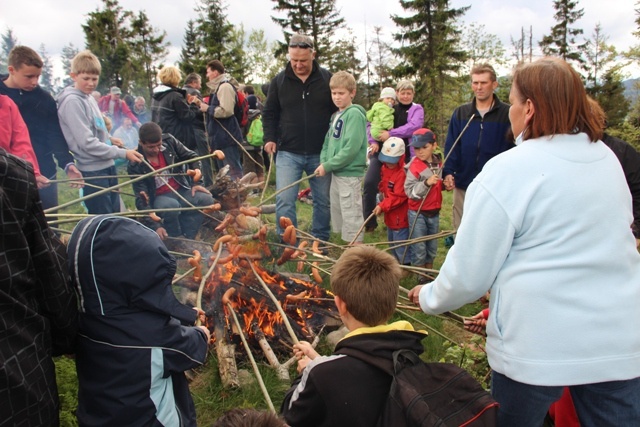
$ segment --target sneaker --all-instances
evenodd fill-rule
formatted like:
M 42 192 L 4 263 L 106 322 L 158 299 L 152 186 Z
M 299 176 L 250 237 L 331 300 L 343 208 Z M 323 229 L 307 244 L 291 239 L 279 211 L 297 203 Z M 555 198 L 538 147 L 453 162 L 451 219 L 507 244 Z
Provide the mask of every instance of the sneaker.
M 455 242 L 454 236 L 452 234 L 451 236 L 447 236 L 444 240 L 444 244 L 446 248 L 451 248 Z

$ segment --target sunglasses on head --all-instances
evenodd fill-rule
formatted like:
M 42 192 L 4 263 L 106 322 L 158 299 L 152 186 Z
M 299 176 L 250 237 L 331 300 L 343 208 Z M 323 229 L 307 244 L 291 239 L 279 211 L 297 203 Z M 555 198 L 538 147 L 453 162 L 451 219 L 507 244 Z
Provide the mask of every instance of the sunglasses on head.
M 294 43 L 290 43 L 289 46 L 291 48 L 295 48 L 312 49 L 313 47 L 314 46 L 310 44 L 305 42 L 292 42 Z

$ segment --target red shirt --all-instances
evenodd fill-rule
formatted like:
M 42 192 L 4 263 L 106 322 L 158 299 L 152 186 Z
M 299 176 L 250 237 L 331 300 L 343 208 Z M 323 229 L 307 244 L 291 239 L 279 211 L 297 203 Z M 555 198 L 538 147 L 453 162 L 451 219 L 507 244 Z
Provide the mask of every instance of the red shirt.
M 176 190 L 180 187 L 178 183 L 175 179 L 171 177 L 167 177 L 161 178 L 163 174 L 168 174 L 170 170 L 166 170 L 160 174 L 155 177 L 156 189 L 156 195 L 166 194 L 167 193 L 172 192 L 169 186 Z M 155 163 L 149 160 L 149 164 L 156 170 L 163 168 L 167 166 L 167 162 L 162 153 L 158 154 L 158 163 Z M 167 181 L 169 185 L 166 184 Z

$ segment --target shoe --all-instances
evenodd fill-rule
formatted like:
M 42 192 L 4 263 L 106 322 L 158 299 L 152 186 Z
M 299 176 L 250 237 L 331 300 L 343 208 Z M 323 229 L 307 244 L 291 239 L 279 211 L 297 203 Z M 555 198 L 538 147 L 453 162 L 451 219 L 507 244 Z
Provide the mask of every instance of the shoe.
M 446 248 L 451 248 L 455 242 L 454 236 L 447 236 L 444 240 L 444 244 Z
M 378 226 L 366 226 L 365 228 L 365 232 L 367 233 L 371 233 L 375 232 L 375 231 L 377 227 Z

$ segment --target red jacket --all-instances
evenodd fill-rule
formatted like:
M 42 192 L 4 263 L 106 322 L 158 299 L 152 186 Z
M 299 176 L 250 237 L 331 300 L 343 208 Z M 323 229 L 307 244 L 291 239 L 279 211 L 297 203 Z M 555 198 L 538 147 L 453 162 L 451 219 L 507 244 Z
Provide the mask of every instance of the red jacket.
M 40 175 L 39 165 L 32 147 L 28 129 L 20 113 L 19 109 L 12 99 L 5 95 L 0 95 L 0 147 L 4 148 L 7 152 L 31 163 L 33 167 L 35 175 Z
M 408 199 L 404 190 L 404 186 L 406 175 L 404 168 L 404 155 L 399 160 L 397 167 L 393 169 L 388 168 L 383 162 L 381 169 L 381 179 L 378 187 L 380 192 L 385 196 L 379 205 L 384 213 L 384 221 L 388 228 L 395 230 L 404 228 L 408 228 Z
M 405 186 L 405 190 L 409 198 L 408 201 L 409 209 L 416 211 L 421 207 L 421 211 L 429 211 L 441 209 L 442 203 L 442 180 L 440 180 L 430 189 L 424 183 L 428 178 L 438 172 L 427 167 L 427 164 L 414 156 L 409 164 Z M 434 162 L 438 163 L 440 168 L 442 164 L 438 155 L 434 154 Z M 426 196 L 426 200 L 422 203 L 422 199 Z
M 115 129 L 121 125 L 125 116 L 131 119 L 133 124 L 139 124 L 139 121 L 135 115 L 131 111 L 127 105 L 123 100 L 119 100 L 119 102 L 115 102 L 114 105 L 113 117 L 111 117 L 113 121 L 113 128 Z M 109 113 L 109 106 L 111 99 L 111 94 L 101 97 L 98 103 L 100 110 L 104 113 Z

